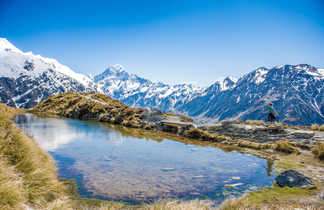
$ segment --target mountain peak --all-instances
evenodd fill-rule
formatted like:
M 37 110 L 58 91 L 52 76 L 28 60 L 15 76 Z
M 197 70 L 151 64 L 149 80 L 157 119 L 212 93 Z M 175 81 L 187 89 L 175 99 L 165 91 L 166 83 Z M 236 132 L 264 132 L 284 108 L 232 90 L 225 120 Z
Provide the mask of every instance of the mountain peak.
M 108 69 L 110 72 L 117 73 L 124 72 L 125 71 L 124 67 L 120 64 L 115 64 L 111 66 L 108 66 L 107 70 L 106 68 L 106 72 Z
M 12 44 L 5 38 L 0 38 L 0 51 L 10 51 L 22 53 L 22 51 L 21 51 Z

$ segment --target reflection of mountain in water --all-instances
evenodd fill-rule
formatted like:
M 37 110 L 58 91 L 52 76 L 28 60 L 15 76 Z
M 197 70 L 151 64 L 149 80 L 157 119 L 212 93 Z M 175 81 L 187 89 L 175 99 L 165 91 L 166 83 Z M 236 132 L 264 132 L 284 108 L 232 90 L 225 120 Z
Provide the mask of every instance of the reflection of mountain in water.
M 115 132 L 111 132 L 111 128 L 101 127 L 107 132 L 102 132 L 98 133 L 92 131 L 91 127 L 81 123 L 78 127 L 73 124 L 77 121 L 71 120 L 60 120 L 48 118 L 35 118 L 35 116 L 28 114 L 24 115 L 20 115 L 15 118 L 15 121 L 24 132 L 33 137 L 40 146 L 42 148 L 47 151 L 54 151 L 66 144 L 70 143 L 74 141 L 82 139 L 86 139 L 89 141 L 94 141 L 97 139 L 105 139 L 112 145 L 121 145 L 123 141 L 123 136 L 119 133 Z
M 238 196 L 249 190 L 251 186 L 256 187 L 271 186 L 275 176 L 263 169 L 267 164 L 267 160 L 237 152 L 225 152 L 217 148 L 195 145 L 185 142 L 173 141 L 160 136 L 161 141 L 151 141 L 152 132 L 147 132 L 137 129 L 127 129 L 116 126 L 109 127 L 105 124 L 96 122 L 62 119 L 39 118 L 31 115 L 17 117 L 16 121 L 17 125 L 34 138 L 44 149 L 49 150 L 55 161 L 59 170 L 59 177 L 74 178 L 82 189 L 78 192 L 83 196 L 90 198 L 99 196 L 106 199 L 122 201 L 136 204 L 144 202 L 151 202 L 157 199 L 189 199 L 204 198 L 212 200 L 216 203 L 220 203 L 229 196 Z M 227 185 L 236 186 L 228 190 Z
M 107 136 L 109 140 L 109 142 L 113 145 L 117 146 L 122 144 L 124 140 L 124 137 L 120 134 L 122 133 L 113 132 L 108 136 Z
M 84 133 L 79 132 L 75 132 L 73 127 L 72 127 L 65 121 L 59 121 L 55 119 L 48 119 L 44 120 L 40 118 L 40 119 L 35 120 L 35 117 L 29 114 L 24 115 L 16 116 L 15 121 L 25 132 L 33 137 L 40 146 L 43 149 L 47 151 L 53 151 L 64 145 L 84 136 Z

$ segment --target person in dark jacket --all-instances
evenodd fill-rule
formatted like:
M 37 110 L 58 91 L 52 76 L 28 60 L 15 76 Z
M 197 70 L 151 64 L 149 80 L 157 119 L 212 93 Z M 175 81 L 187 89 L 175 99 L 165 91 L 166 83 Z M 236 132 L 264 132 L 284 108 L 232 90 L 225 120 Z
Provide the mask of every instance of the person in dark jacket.
M 268 113 L 268 117 L 267 121 L 271 123 L 275 120 L 278 115 L 278 114 L 274 108 L 272 103 L 271 102 L 267 105 L 269 105 L 268 108 L 268 110 L 264 113 Z

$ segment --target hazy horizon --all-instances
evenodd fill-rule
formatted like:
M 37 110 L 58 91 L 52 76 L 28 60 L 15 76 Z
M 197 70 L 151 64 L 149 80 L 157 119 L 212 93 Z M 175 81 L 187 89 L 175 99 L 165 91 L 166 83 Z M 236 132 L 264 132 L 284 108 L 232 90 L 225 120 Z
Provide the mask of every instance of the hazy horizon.
M 231 76 L 237 78 L 253 70 L 263 66 L 268 68 L 285 64 L 298 64 L 305 63 L 324 69 L 324 3 L 319 0 L 275 1 L 244 1 L 234 0 L 217 2 L 209 0 L 195 1 L 131 1 L 127 0 L 119 1 L 51 1 L 33 1 L 5 0 L 0 3 L 0 36 L 6 38 L 13 44 L 24 52 L 29 51 L 42 56 L 56 59 L 61 63 L 79 73 L 95 75 L 102 72 L 109 66 L 116 64 L 124 66 L 126 71 L 155 82 L 159 81 L 167 84 L 192 83 L 201 86 L 206 86 L 213 83 L 220 78 Z

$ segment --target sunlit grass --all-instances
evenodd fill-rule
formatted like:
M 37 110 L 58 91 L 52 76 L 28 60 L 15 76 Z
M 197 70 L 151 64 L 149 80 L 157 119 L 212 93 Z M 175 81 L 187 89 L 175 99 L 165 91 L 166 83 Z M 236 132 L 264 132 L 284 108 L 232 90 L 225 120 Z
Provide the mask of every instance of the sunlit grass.
M 312 148 L 312 152 L 316 155 L 315 156 L 321 160 L 324 160 L 324 143 L 320 143 L 318 144 Z
M 297 199 L 311 196 L 316 195 L 317 191 L 311 189 L 295 188 L 274 186 L 273 187 L 263 188 L 257 191 L 249 193 L 241 198 L 235 199 L 231 199 L 224 202 L 221 208 L 223 210 L 248 209 L 289 209 L 300 208 L 304 209 L 304 207 L 310 207 L 310 209 L 317 209 L 319 204 L 306 203 L 306 201 L 296 200 Z
M 299 154 L 300 152 L 297 148 L 292 145 L 288 140 L 284 141 L 276 141 L 275 146 L 275 150 L 281 152 L 289 154 L 294 153 Z

